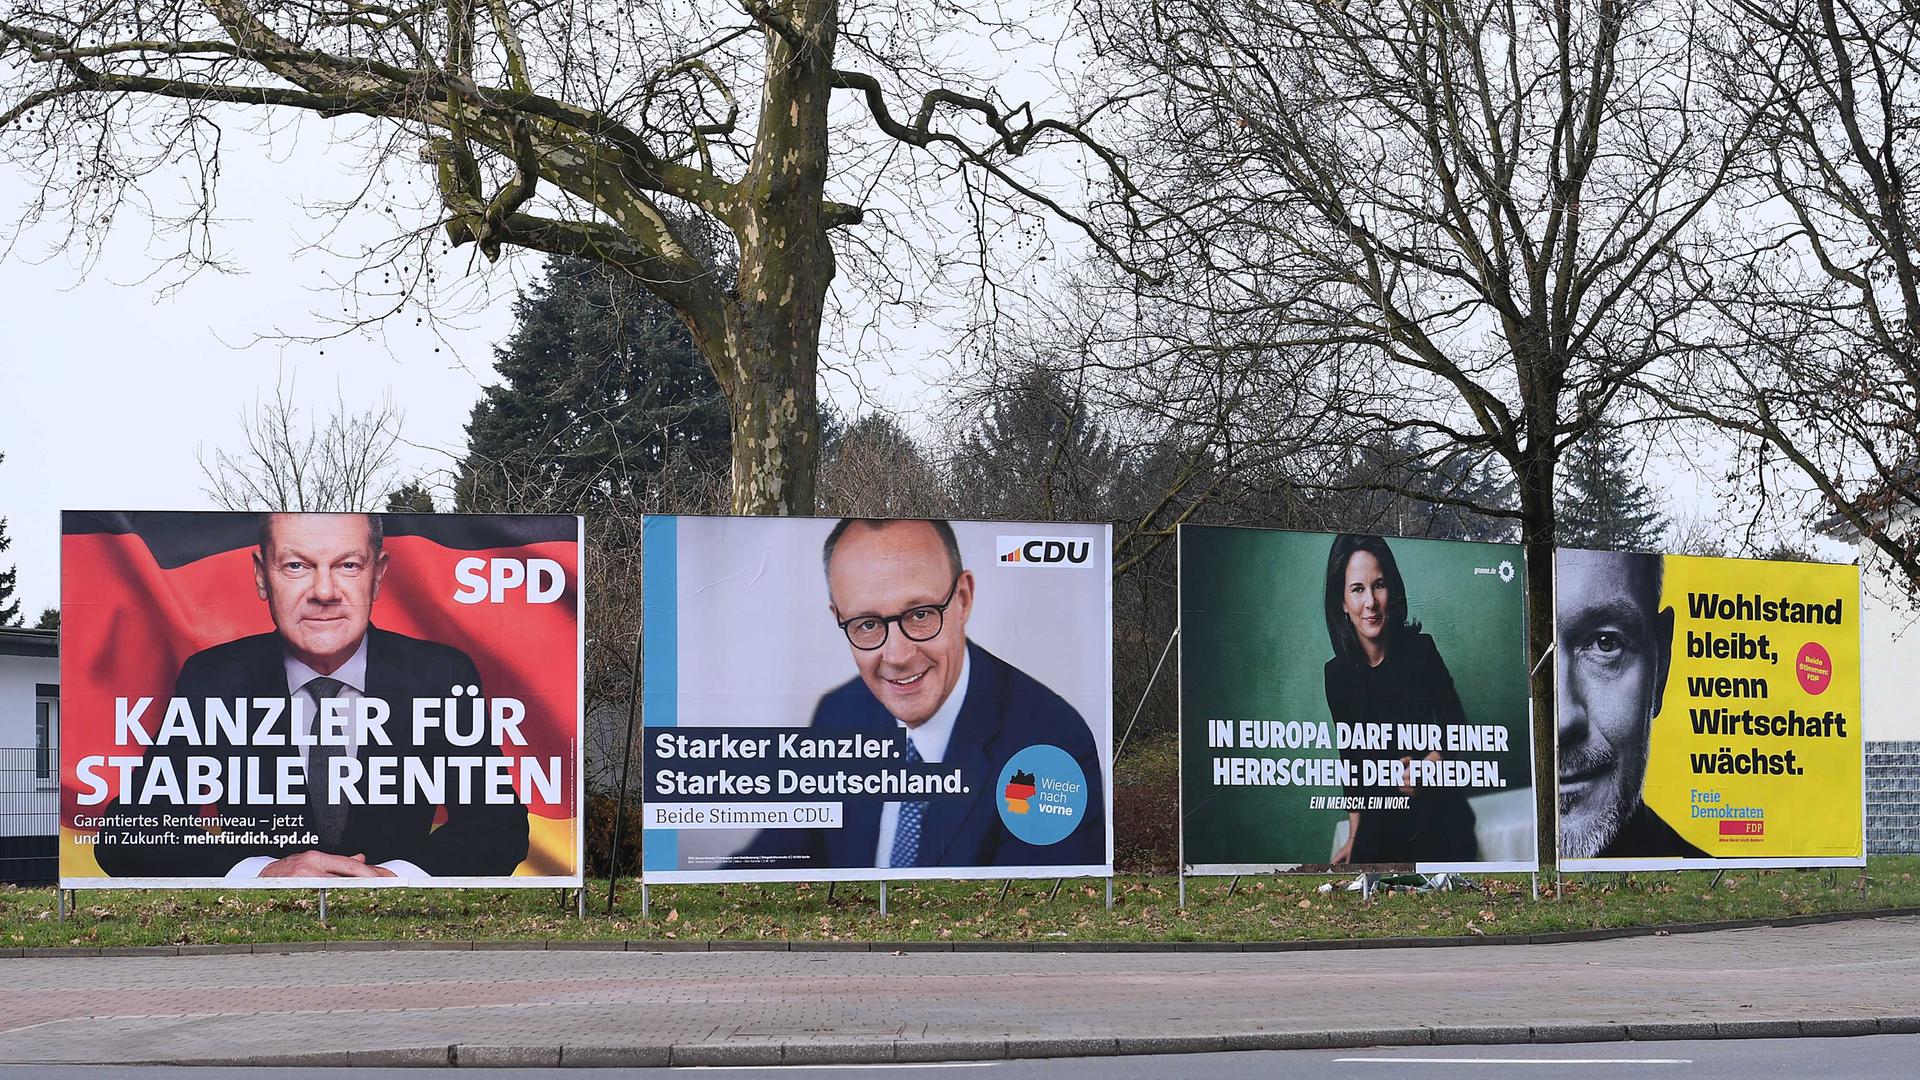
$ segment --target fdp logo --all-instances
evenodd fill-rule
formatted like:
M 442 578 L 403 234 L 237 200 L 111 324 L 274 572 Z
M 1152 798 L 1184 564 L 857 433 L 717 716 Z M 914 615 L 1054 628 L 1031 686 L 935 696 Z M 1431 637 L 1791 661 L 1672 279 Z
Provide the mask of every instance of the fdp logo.
M 1091 566 L 1091 539 L 1082 537 L 1040 536 L 1003 536 L 996 536 L 997 563 L 1004 566 L 1043 567 L 1078 567 Z

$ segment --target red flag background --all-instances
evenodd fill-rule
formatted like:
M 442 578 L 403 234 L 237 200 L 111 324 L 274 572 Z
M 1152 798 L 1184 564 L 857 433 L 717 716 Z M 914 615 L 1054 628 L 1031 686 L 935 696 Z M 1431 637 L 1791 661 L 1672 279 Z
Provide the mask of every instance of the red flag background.
M 577 824 L 581 735 L 580 566 L 579 519 L 570 516 L 385 514 L 388 568 L 371 616 L 375 627 L 460 648 L 476 662 L 488 698 L 516 697 L 526 705 L 525 745 L 501 748 L 509 757 L 560 758 L 564 765 L 561 802 L 529 802 L 530 849 L 516 876 L 572 876 L 580 871 Z M 252 558 L 261 514 L 240 513 L 69 512 L 63 516 L 61 671 L 61 874 L 64 879 L 102 876 L 90 845 L 77 840 L 75 767 L 84 756 L 130 752 L 113 744 L 115 697 L 169 697 L 183 661 L 201 649 L 274 629 L 266 603 L 256 595 Z M 474 557 L 486 560 L 550 559 L 563 567 L 565 592 L 553 602 L 530 603 L 525 588 L 505 591 L 498 602 L 456 603 L 455 563 Z M 147 718 L 149 732 L 158 727 L 163 710 L 152 709 Z

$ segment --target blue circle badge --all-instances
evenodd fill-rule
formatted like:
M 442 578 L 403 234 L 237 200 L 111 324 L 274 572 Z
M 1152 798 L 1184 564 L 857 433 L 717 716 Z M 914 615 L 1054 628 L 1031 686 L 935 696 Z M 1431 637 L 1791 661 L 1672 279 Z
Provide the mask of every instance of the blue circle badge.
M 1000 773 L 995 795 L 1002 820 L 1015 838 L 1040 847 L 1056 843 L 1070 835 L 1087 814 L 1089 794 L 1084 772 L 1071 755 L 1056 746 L 1042 744 L 1026 747 L 1015 754 Z

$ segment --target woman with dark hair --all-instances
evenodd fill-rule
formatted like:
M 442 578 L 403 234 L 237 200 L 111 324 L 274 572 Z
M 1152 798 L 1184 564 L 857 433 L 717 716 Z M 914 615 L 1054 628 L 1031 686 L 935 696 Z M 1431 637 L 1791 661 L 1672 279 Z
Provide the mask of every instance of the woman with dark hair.
M 1477 856 L 1473 812 L 1459 788 L 1423 787 L 1411 782 L 1415 754 L 1436 762 L 1443 756 L 1438 748 L 1401 749 L 1396 745 L 1402 725 L 1459 725 L 1467 722 L 1449 672 L 1432 639 L 1410 618 L 1407 590 L 1391 550 L 1381 536 L 1346 534 L 1335 537 L 1328 561 L 1324 601 L 1326 623 L 1334 655 L 1325 665 L 1325 694 L 1333 722 L 1346 725 L 1386 725 L 1390 746 L 1344 748 L 1339 753 L 1357 772 L 1343 793 L 1361 807 L 1377 796 L 1383 800 L 1366 809 L 1348 811 L 1348 838 L 1331 862 L 1363 864 L 1473 861 Z M 1396 785 L 1388 775 L 1393 762 L 1400 762 L 1409 782 Z M 1369 761 L 1377 762 L 1374 783 L 1364 782 L 1361 774 Z

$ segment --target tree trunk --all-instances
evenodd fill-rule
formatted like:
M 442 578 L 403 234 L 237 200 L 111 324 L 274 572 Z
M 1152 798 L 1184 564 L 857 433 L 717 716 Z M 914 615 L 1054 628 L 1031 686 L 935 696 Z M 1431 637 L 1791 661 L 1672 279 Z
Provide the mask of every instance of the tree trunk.
M 734 231 L 740 248 L 740 277 L 726 323 L 725 355 L 714 366 L 730 401 L 732 420 L 732 511 L 739 514 L 804 515 L 814 512 L 819 449 L 816 379 L 822 313 L 835 266 L 823 206 L 828 163 L 828 112 L 837 21 L 836 0 L 782 0 L 771 5 L 765 31 L 768 69 L 754 153 L 742 185 L 743 201 Z
M 1538 824 L 1538 853 L 1543 869 L 1557 861 L 1557 789 L 1555 663 L 1542 661 L 1554 639 L 1553 557 L 1556 522 L 1554 502 L 1554 462 L 1536 451 L 1525 456 L 1518 477 L 1522 524 L 1522 541 L 1526 555 L 1528 659 L 1532 672 L 1530 680 L 1536 820 Z

